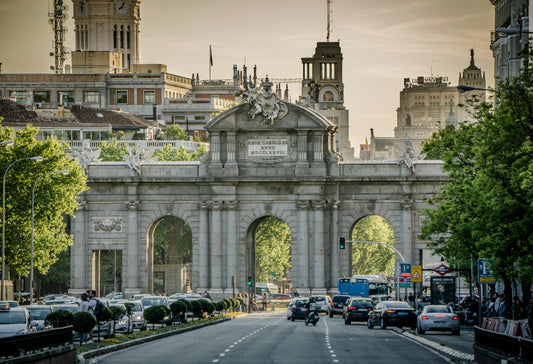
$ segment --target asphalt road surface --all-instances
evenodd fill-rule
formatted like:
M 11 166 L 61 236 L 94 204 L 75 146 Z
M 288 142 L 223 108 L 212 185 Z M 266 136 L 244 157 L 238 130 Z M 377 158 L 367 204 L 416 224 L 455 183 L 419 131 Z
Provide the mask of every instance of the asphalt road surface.
M 91 363 L 129 363 L 283 363 L 427 363 L 436 364 L 449 362 L 446 358 L 432 350 L 402 336 L 392 330 L 368 329 L 364 323 L 355 323 L 346 326 L 340 317 L 331 318 L 321 315 L 317 327 L 305 326 L 304 322 L 299 320 L 292 322 L 286 319 L 286 313 L 278 311 L 248 315 L 234 320 L 181 334 L 115 352 L 90 360 Z

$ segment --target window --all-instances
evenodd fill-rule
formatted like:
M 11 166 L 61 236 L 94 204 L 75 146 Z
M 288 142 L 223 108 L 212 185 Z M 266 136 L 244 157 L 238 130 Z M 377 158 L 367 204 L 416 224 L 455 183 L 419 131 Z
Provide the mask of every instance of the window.
M 116 91 L 116 103 L 119 104 L 127 104 L 128 102 L 128 91 Z
M 50 91 L 34 91 L 33 94 L 33 99 L 34 103 L 49 103 L 50 101 Z
M 83 96 L 83 102 L 86 103 L 98 103 L 99 101 L 99 92 L 97 91 L 84 91 Z
M 149 91 L 143 91 L 143 103 L 146 104 L 155 104 L 155 91 L 153 90 Z
M 58 91 L 57 94 L 57 99 L 59 103 L 60 97 L 61 92 L 63 96 L 63 103 L 73 103 L 75 102 L 74 95 L 74 91 Z
M 25 104 L 27 99 L 27 92 L 25 91 L 9 91 L 10 98 L 15 99 L 17 103 Z
M 195 116 L 194 119 L 197 120 L 205 120 L 205 116 Z
M 323 95 L 323 101 L 327 102 L 331 102 L 334 101 L 334 96 L 333 92 L 329 91 L 326 91 Z

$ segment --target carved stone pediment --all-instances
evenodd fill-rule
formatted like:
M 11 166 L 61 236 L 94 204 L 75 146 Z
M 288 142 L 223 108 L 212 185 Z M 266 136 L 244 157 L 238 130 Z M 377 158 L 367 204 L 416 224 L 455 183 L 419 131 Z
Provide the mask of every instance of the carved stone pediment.
M 93 232 L 118 232 L 122 231 L 122 217 L 93 217 L 91 221 L 92 222 Z

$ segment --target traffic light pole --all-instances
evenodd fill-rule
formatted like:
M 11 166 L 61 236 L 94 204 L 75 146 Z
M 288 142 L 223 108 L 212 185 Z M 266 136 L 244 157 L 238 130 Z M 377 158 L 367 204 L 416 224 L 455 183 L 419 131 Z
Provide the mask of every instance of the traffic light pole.
M 380 242 L 364 241 L 360 241 L 348 240 L 344 237 L 340 237 L 340 249 L 344 249 L 344 244 L 345 242 L 354 243 L 360 243 L 373 244 L 384 245 L 395 251 L 399 256 L 404 264 L 405 260 L 402 254 L 394 247 L 386 243 Z M 399 286 L 399 269 L 397 269 L 397 275 L 396 279 L 397 283 L 397 287 L 396 292 L 397 297 L 398 301 L 400 297 Z

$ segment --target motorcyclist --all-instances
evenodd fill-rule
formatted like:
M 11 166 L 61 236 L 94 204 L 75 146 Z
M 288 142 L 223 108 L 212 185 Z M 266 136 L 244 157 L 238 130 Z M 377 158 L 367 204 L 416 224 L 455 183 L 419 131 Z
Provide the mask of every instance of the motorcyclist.
M 310 317 L 309 316 L 314 307 L 313 308 L 314 303 L 314 299 L 313 297 L 309 297 L 309 299 L 306 304 L 306 319 Z

